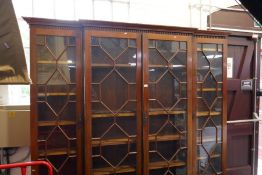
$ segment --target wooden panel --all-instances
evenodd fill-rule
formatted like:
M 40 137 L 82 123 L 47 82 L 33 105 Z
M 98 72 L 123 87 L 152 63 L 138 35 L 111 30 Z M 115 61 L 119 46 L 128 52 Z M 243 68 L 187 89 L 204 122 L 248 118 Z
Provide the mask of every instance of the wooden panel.
M 252 76 L 252 64 L 251 64 L 254 48 L 253 42 L 245 39 L 240 40 L 239 38 L 230 38 L 229 43 L 229 48 L 228 57 L 234 58 L 233 59 L 233 78 L 228 80 L 228 99 L 229 105 L 228 116 L 228 120 L 242 119 L 246 119 L 252 117 L 250 114 L 251 114 L 252 106 L 252 91 L 241 91 L 240 88 L 240 81 L 246 79 L 250 79 Z M 234 86 L 238 86 L 238 88 L 236 87 Z M 242 43 L 245 42 L 247 43 Z
M 231 150 L 230 155 L 229 157 L 228 155 L 228 166 L 231 167 L 244 166 L 248 165 L 251 161 L 251 152 L 245 150 L 251 150 L 250 143 L 252 141 L 252 137 L 250 135 L 246 135 L 246 136 L 241 135 L 239 136 L 232 136 L 230 140 L 228 142 L 228 150 Z M 238 159 L 235 158 L 237 157 Z M 242 146 L 239 146 L 240 145 Z
M 227 171 L 227 175 L 247 175 L 252 174 L 252 167 L 250 166 L 241 166 L 243 167 L 228 168 Z
M 241 6 L 237 5 L 230 7 L 230 9 L 222 9 L 214 12 L 208 16 L 208 26 L 225 28 L 245 30 L 255 30 L 259 31 L 260 29 L 259 27 L 255 26 L 255 23 L 253 19 L 248 13 L 248 12 L 244 10 Z M 251 36 L 253 34 L 251 33 L 247 33 Z
M 229 46 L 228 57 L 233 58 L 233 77 L 228 80 L 228 120 L 234 120 L 249 119 L 253 117 L 252 114 L 254 108 L 252 100 L 253 100 L 253 91 L 241 91 L 240 86 L 241 80 L 252 79 L 254 73 L 253 69 L 254 65 L 254 42 L 251 38 L 245 37 L 229 37 Z M 228 127 L 228 168 L 227 170 L 229 175 L 238 174 L 252 175 L 252 163 L 253 165 L 252 157 L 253 137 L 254 127 L 253 123 L 242 123 L 240 124 L 229 124 Z

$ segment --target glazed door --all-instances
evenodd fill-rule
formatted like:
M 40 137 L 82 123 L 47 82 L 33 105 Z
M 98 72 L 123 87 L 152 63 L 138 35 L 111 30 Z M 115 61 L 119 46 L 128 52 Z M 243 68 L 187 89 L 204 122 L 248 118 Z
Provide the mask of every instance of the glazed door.
M 255 46 L 254 42 L 251 38 L 245 37 L 230 37 L 228 45 L 228 55 L 229 59 L 232 59 L 233 66 L 232 77 L 228 78 L 228 121 L 251 119 L 253 118 L 254 105 L 253 96 L 255 92 L 254 89 L 248 90 L 241 90 L 240 84 L 242 80 L 249 80 L 253 81 L 254 69 L 254 63 L 255 59 L 254 55 L 255 51 L 254 50 Z M 228 175 L 252 175 L 252 167 L 255 162 L 253 162 L 253 153 L 254 149 L 257 150 L 257 142 L 253 146 L 253 139 L 258 136 L 254 134 L 254 128 L 256 133 L 258 128 L 255 124 L 251 122 L 247 123 L 236 123 L 228 124 L 228 162 L 227 167 Z M 257 151 L 255 154 L 254 160 L 258 159 L 257 158 Z M 256 113 L 258 110 L 255 105 Z M 256 79 L 259 80 L 259 77 Z
M 119 32 L 110 32 L 88 31 L 85 32 L 86 49 L 85 47 L 86 61 L 86 75 L 85 79 L 86 103 L 85 107 L 86 113 L 85 129 L 86 139 L 85 149 L 86 151 L 86 170 L 88 175 L 102 175 L 106 174 L 119 175 L 137 175 L 141 174 L 141 87 L 141 36 L 135 33 Z
M 195 174 L 203 175 L 212 174 L 225 174 L 226 148 L 226 74 L 226 61 L 227 45 L 224 39 L 219 39 L 195 38 L 196 46 L 196 55 L 194 61 L 194 78 L 196 83 L 193 84 L 194 94 L 194 131 L 193 129 L 194 134 L 193 138 L 196 146 L 193 159 L 195 164 L 194 166 Z
M 191 37 L 170 35 L 145 34 L 143 38 L 143 90 L 144 94 L 143 109 L 143 131 L 144 171 L 144 175 L 184 175 L 191 174 L 191 151 L 192 147 L 191 131 L 192 106 L 191 99 L 191 77 L 192 65 Z
M 31 31 L 31 74 L 32 81 L 31 88 L 31 134 L 32 160 L 44 160 L 49 162 L 52 166 L 54 171 L 54 175 L 63 175 L 82 174 L 82 130 L 81 126 L 82 102 L 82 89 L 81 56 L 81 32 L 69 30 L 43 29 L 37 29 L 33 28 Z M 37 170 L 33 168 L 31 173 L 42 175 L 47 174 L 45 168 L 40 168 Z

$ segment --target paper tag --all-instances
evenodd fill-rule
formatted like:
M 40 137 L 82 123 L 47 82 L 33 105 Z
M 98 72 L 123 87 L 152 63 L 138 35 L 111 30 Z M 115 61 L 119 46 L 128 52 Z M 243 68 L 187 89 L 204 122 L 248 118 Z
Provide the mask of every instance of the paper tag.
M 233 78 L 233 58 L 232 57 L 228 57 L 227 60 L 227 78 Z

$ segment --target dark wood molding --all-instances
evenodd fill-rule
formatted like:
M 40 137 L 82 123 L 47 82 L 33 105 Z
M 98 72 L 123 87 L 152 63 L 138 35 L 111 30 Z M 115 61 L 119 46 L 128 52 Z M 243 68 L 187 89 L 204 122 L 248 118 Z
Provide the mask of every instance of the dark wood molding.
M 144 24 L 131 23 L 115 22 L 108 21 L 86 20 L 73 21 L 65 20 L 47 19 L 41 18 L 23 17 L 23 18 L 30 26 L 31 27 L 36 26 L 53 27 L 57 27 L 61 28 L 62 27 L 79 28 L 88 29 L 107 30 L 128 31 L 132 32 L 155 33 L 186 35 L 206 36 L 207 37 L 213 36 L 220 37 L 224 37 L 230 34 L 229 32 L 218 31 L 212 30 L 199 30 L 196 28 L 181 27 L 171 26 L 158 25 Z

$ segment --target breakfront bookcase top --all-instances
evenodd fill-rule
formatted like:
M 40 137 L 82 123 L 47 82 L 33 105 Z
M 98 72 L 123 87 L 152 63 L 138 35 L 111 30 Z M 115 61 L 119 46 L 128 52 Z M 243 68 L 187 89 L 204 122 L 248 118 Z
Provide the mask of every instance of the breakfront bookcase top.
M 225 174 L 226 156 L 226 75 L 227 33 L 215 31 L 204 31 L 193 28 L 176 27 L 87 20 L 73 21 L 33 18 L 23 18 L 29 23 L 30 27 L 31 97 L 31 142 L 32 160 L 45 160 L 51 163 L 56 175 L 210 175 Z M 36 175 L 45 173 L 44 169 L 32 168 L 32 173 Z

